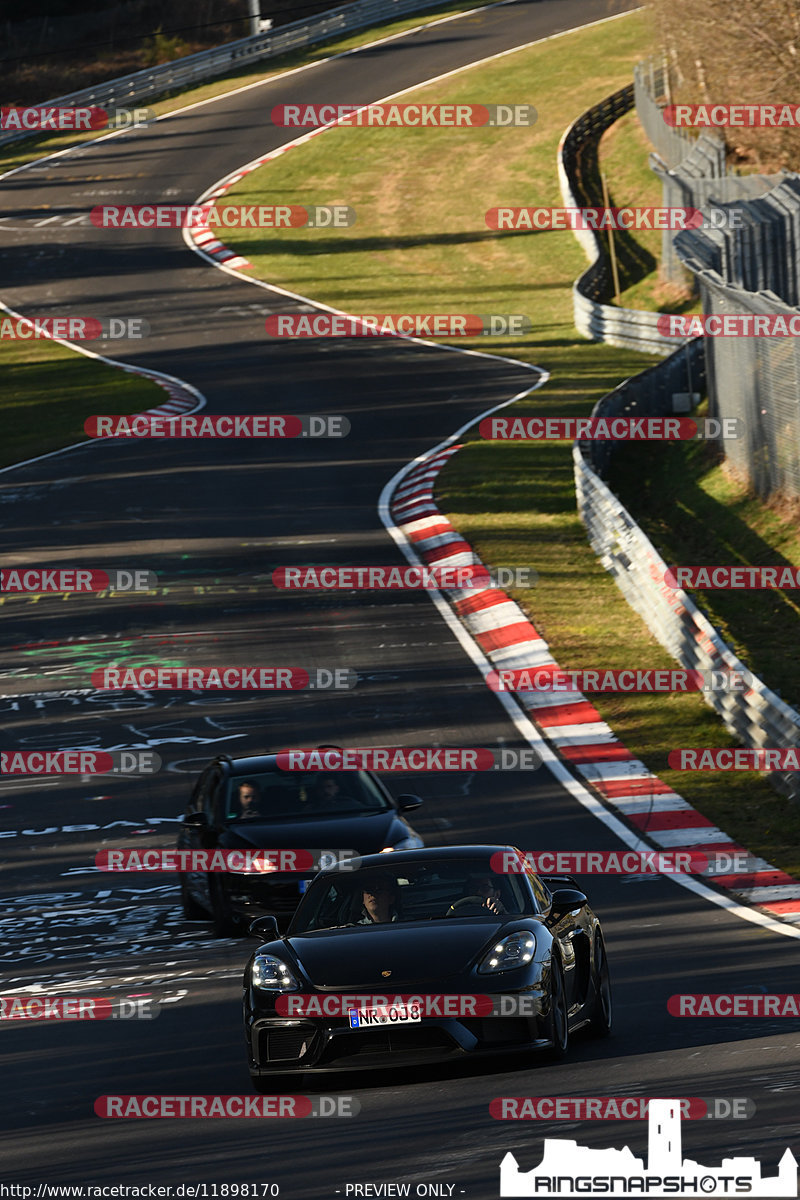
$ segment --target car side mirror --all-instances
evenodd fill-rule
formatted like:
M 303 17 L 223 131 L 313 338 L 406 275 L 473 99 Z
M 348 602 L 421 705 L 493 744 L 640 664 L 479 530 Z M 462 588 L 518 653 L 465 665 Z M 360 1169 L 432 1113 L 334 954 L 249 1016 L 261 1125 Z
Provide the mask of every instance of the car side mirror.
M 264 940 L 273 940 L 279 937 L 279 932 L 277 920 L 274 916 L 269 915 L 259 917 L 253 921 L 249 927 L 248 932 L 250 936 L 258 937 Z
M 552 892 L 551 913 L 555 916 L 562 916 L 569 912 L 578 910 L 588 904 L 588 898 L 583 892 L 573 888 L 562 888 Z
M 189 814 L 184 817 L 184 825 L 191 828 L 200 829 L 208 828 L 208 821 L 206 815 L 201 811 L 196 811 Z
M 402 812 L 410 811 L 419 807 L 424 802 L 421 798 L 413 794 L 402 794 L 397 799 L 398 810 Z

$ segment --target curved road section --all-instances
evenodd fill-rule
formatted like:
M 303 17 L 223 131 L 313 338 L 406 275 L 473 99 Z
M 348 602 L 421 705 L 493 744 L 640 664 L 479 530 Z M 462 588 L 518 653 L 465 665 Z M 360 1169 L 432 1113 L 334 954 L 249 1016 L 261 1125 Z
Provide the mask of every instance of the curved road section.
M 212 755 L 316 744 L 477 746 L 522 745 L 517 729 L 427 598 L 415 593 L 290 594 L 270 587 L 271 570 L 311 562 L 401 564 L 375 508 L 387 480 L 476 415 L 532 386 L 530 369 L 408 342 L 276 344 L 262 337 L 264 315 L 287 308 L 284 297 L 217 270 L 186 251 L 179 231 L 97 231 L 83 215 L 98 203 L 193 202 L 209 185 L 286 140 L 264 117 L 276 103 L 368 101 L 494 54 L 609 14 L 605 2 L 546 0 L 498 6 L 176 114 L 146 130 L 102 141 L 0 179 L 0 299 L 21 314 L 144 316 L 153 336 L 118 350 L 120 360 L 182 379 L 202 393 L 210 413 L 346 414 L 353 430 L 345 440 L 100 442 L 0 473 L 3 563 L 151 569 L 165 586 L 156 595 L 5 600 L 4 748 L 152 749 L 164 760 L 161 773 L 144 779 L 0 780 L 0 836 L 4 860 L 3 993 L 157 997 L 163 1006 L 158 1021 L 34 1022 L 0 1028 L 3 1087 L 2 1182 L 147 1185 L 207 1187 L 238 1184 L 276 1185 L 282 1198 L 407 1194 L 497 1197 L 500 1160 L 511 1149 L 524 1170 L 540 1161 L 542 1132 L 646 1154 L 646 1124 L 590 1122 L 572 1126 L 494 1120 L 488 1105 L 499 1095 L 748 1097 L 757 1109 L 746 1122 L 684 1122 L 684 1148 L 698 1162 L 717 1163 L 722 1154 L 756 1155 L 768 1174 L 799 1132 L 782 1096 L 795 1085 L 796 1020 L 679 1020 L 666 1015 L 672 993 L 800 992 L 800 972 L 792 942 L 738 921 L 661 878 L 599 877 L 583 880 L 606 927 L 617 1002 L 617 1035 L 603 1044 L 577 1040 L 567 1064 L 452 1067 L 309 1084 L 301 1090 L 357 1095 L 362 1109 L 356 1118 L 301 1121 L 113 1120 L 95 1116 L 94 1101 L 107 1094 L 232 1095 L 249 1092 L 238 1004 L 246 941 L 212 942 L 206 925 L 182 919 L 172 877 L 103 875 L 93 868 L 96 851 L 124 845 L 170 845 L 196 770 Z M 494 838 L 529 848 L 613 850 L 620 844 L 544 771 L 392 778 L 393 788 L 423 792 L 426 802 L 416 823 L 430 845 Z M 99 693 L 90 684 L 97 666 L 145 664 L 350 667 L 360 676 L 352 692 L 283 694 Z

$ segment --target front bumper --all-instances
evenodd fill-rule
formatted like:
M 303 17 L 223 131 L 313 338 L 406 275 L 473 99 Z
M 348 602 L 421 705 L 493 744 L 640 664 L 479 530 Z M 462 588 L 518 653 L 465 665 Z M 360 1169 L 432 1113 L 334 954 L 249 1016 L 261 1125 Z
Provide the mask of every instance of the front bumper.
M 346 1017 L 322 1018 L 285 1018 L 259 1014 L 246 1016 L 245 1025 L 250 1071 L 253 1076 L 354 1070 L 444 1062 L 462 1058 L 539 1049 L 549 1046 L 544 995 L 536 993 L 535 1016 L 491 1017 L 424 1017 L 420 1023 L 351 1029 Z

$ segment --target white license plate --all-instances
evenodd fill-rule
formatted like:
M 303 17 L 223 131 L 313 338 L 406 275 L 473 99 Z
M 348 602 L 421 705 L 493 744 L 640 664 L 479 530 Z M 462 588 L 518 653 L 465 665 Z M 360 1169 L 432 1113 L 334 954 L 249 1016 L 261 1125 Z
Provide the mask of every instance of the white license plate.
M 379 1026 L 421 1022 L 421 1008 L 418 1004 L 405 1005 L 400 1004 L 388 1006 L 380 1006 L 347 1010 L 351 1028 L 371 1028 Z

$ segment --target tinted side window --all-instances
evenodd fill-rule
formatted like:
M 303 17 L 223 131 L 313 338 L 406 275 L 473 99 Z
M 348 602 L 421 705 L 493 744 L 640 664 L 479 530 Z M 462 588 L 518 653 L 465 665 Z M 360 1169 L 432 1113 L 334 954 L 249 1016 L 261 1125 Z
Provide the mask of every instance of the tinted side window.
M 549 906 L 551 902 L 551 897 L 547 888 L 535 873 L 528 869 L 526 869 L 525 873 L 533 891 L 539 912 L 546 910 Z

